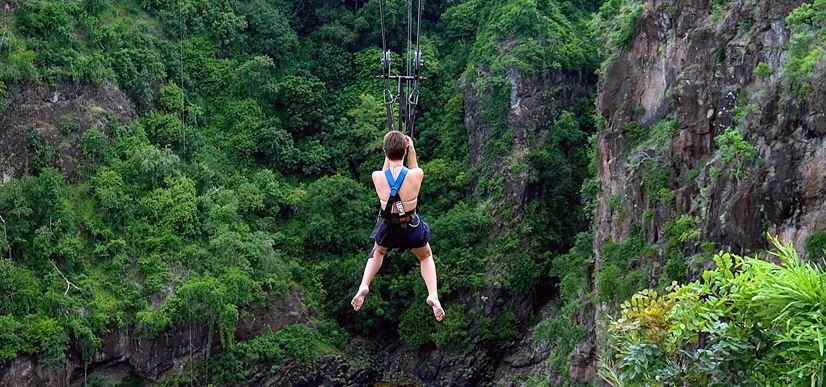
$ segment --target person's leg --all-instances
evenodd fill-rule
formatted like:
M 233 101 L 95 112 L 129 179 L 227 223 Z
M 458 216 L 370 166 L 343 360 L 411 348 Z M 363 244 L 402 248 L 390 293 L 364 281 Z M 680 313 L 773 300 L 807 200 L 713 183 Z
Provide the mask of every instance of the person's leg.
M 362 281 L 356 294 L 352 300 L 351 303 L 355 311 L 359 311 L 365 299 L 369 292 L 369 286 L 375 276 L 378 272 L 382 265 L 384 256 L 385 256 L 387 249 L 376 244 L 371 252 L 372 256 L 368 258 L 368 261 L 364 270 Z
M 423 247 L 411 249 L 414 254 L 420 261 L 420 267 L 421 273 L 428 291 L 427 303 L 432 307 L 436 320 L 441 322 L 445 314 L 438 298 L 437 287 L 437 277 L 434 258 L 429 243 Z

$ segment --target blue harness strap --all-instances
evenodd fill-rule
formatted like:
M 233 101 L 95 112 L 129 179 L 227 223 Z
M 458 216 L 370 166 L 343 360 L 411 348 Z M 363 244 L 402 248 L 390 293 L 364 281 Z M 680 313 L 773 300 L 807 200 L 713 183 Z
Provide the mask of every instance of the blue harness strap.
M 402 167 L 399 176 L 395 179 L 393 179 L 392 174 L 390 169 L 385 170 L 385 175 L 391 190 L 390 193 L 390 197 L 396 197 L 400 188 L 404 181 L 408 171 L 407 167 Z

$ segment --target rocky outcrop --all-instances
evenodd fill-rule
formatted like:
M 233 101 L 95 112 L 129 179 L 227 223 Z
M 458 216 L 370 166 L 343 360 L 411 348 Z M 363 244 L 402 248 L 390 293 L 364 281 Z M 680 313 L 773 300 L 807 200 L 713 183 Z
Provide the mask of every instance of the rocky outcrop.
M 54 163 L 66 176 L 73 177 L 81 158 L 81 135 L 90 128 L 108 129 L 110 120 L 126 123 L 137 117 L 128 97 L 114 86 L 108 83 L 100 86 L 63 84 L 52 88 L 27 87 L 14 95 L 8 108 L 0 114 L 0 184 L 7 182 L 13 176 L 18 176 L 30 171 L 30 153 L 27 147 L 29 137 L 34 130 L 43 138 L 54 151 Z
M 494 96 L 490 95 L 484 90 L 477 90 L 471 82 L 466 82 L 462 89 L 464 97 L 464 125 L 469 137 L 470 164 L 478 168 L 484 163 L 490 163 L 490 170 L 485 173 L 490 176 L 503 178 L 503 197 L 501 202 L 514 205 L 516 210 L 516 218 L 503 221 L 503 225 L 520 220 L 524 204 L 530 199 L 532 188 L 529 180 L 530 170 L 524 169 L 517 173 L 511 170 L 512 166 L 521 164 L 530 151 L 540 149 L 545 145 L 549 128 L 562 111 L 576 111 L 579 103 L 593 91 L 597 80 L 595 76 L 584 72 L 560 71 L 541 72 L 532 76 L 525 76 L 517 69 L 509 69 L 506 78 L 510 88 L 507 115 L 503 124 L 507 133 L 512 135 L 512 139 L 505 146 L 505 152 L 486 156 L 486 149 L 493 141 L 502 136 L 501 129 L 496 127 L 497 123 L 488 121 L 492 103 L 504 103 L 504 101 L 491 101 Z M 489 77 L 493 75 L 491 69 L 482 69 L 479 77 Z
M 709 2 L 705 0 L 647 1 L 629 49 L 620 53 L 604 74 L 596 104 L 608 124 L 598 137 L 601 188 L 595 220 L 595 273 L 605 258 L 601 250 L 606 241 L 625 241 L 634 230 L 642 230 L 648 243 L 660 248 L 653 262 L 639 262 L 639 267 L 650 267 L 651 285 L 655 285 L 662 268 L 666 225 L 683 214 L 698 218 L 700 236 L 685 248 L 685 257 L 698 252 L 700 242 L 713 243 L 716 248 L 747 254 L 766 247 L 766 232 L 775 234 L 800 246 L 812 231 L 826 229 L 826 140 L 822 100 L 826 99 L 826 71 L 822 62 L 812 69 L 811 86 L 805 96 L 796 95 L 786 80 L 785 68 L 788 61 L 790 32 L 784 20 L 803 0 Z M 756 152 L 754 157 L 727 162 L 716 140 L 729 128 L 736 128 Z M 652 197 L 644 186 L 651 183 L 641 160 L 653 160 L 667 178 L 665 199 Z M 636 139 L 641 131 L 649 137 L 651 128 L 665 119 L 677 119 L 677 131 L 661 145 Z M 688 270 L 687 279 L 700 272 Z M 760 63 L 767 71 L 754 71 Z
M 84 385 L 86 376 L 96 371 L 107 375 L 115 385 L 128 375 L 133 374 L 146 381 L 160 381 L 172 374 L 180 374 L 193 359 L 204 354 L 208 350 L 214 353 L 220 350 L 220 341 L 217 328 L 210 333 L 206 322 L 190 324 L 182 324 L 151 338 L 146 338 L 138 332 L 117 330 L 102 337 L 102 343 L 89 362 L 85 362 L 77 348 L 73 348 L 67 355 L 67 360 L 62 367 L 54 368 L 40 367 L 36 356 L 21 356 L 0 365 L 0 386 L 20 387 L 37 386 L 73 386 Z M 294 289 L 289 296 L 274 301 L 270 304 L 249 308 L 242 311 L 235 332 L 235 340 L 245 340 L 272 331 L 276 331 L 290 324 L 311 321 L 314 311 L 305 311 L 303 294 Z

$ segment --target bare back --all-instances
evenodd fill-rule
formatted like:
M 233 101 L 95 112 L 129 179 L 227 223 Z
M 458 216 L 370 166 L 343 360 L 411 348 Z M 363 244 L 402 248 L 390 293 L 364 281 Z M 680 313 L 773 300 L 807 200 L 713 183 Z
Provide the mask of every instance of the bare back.
M 417 207 L 417 200 L 425 172 L 420 168 L 410 168 L 406 177 L 399 190 L 399 196 L 403 203 L 405 211 L 411 211 Z M 377 195 L 381 203 L 381 207 L 384 208 L 390 195 L 390 186 L 385 176 L 385 170 L 390 170 L 394 179 L 397 178 L 401 170 L 401 167 L 393 167 L 380 171 L 373 171 L 372 178 Z M 393 213 L 398 212 L 394 206 Z

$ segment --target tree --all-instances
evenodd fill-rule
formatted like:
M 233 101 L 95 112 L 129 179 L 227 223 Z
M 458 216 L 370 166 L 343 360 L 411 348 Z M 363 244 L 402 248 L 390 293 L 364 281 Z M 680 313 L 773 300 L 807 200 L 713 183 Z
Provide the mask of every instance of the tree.
M 159 109 L 166 113 L 179 114 L 183 111 L 184 105 L 184 99 L 183 90 L 177 85 L 173 83 L 168 83 L 159 89 L 159 97 L 157 103 Z
M 105 211 L 107 216 L 116 218 L 122 216 L 122 213 L 130 208 L 130 198 L 126 191 L 126 185 L 122 177 L 118 172 L 108 169 L 104 169 L 100 171 L 91 179 L 93 194 L 99 206 Z
M 298 48 L 298 38 L 295 31 L 291 28 L 289 19 L 282 9 L 266 0 L 254 0 L 247 5 L 244 12 L 249 25 L 248 32 L 250 50 L 266 54 L 277 63 L 281 64 Z
M 156 145 L 162 147 L 176 147 L 181 141 L 184 134 L 184 125 L 177 114 L 173 113 L 169 114 L 163 114 L 155 112 L 150 112 L 143 118 L 142 123 L 151 142 Z
M 304 135 L 315 133 L 321 125 L 319 121 L 323 114 L 323 108 L 328 97 L 326 87 L 321 81 L 314 77 L 292 75 L 284 77 L 276 86 L 276 105 L 284 109 L 285 113 L 284 125 L 293 133 Z
M 106 159 L 108 145 L 106 141 L 106 137 L 100 129 L 96 128 L 91 128 L 82 134 L 82 150 L 84 157 L 93 162 L 98 162 Z
M 356 251 L 365 247 L 374 215 L 375 202 L 366 187 L 349 178 L 339 175 L 319 179 L 308 186 L 306 195 L 299 203 L 298 218 L 303 224 L 301 231 L 308 252 L 326 255 L 333 255 Z M 349 232 L 342 232 L 342 222 L 346 218 Z
M 141 213 L 156 227 L 165 227 L 185 235 L 193 235 L 198 228 L 196 191 L 194 183 L 191 179 L 184 177 L 175 177 L 165 179 L 166 188 L 160 188 L 153 191 L 140 200 Z
M 144 145 L 137 149 L 134 153 L 125 163 L 121 164 L 121 173 L 131 185 L 135 185 L 139 189 L 155 188 L 159 186 L 165 178 L 179 175 L 180 158 L 168 149 L 160 149 L 151 145 Z
M 299 164 L 300 160 L 292 135 L 279 126 L 269 126 L 263 129 L 260 133 L 260 141 L 258 148 L 270 168 L 284 172 L 289 172 L 294 171 Z
M 238 69 L 237 74 L 237 83 L 240 88 L 239 92 L 255 98 L 261 101 L 270 101 L 273 96 L 275 85 L 275 79 L 276 65 L 271 57 L 264 55 L 257 55 L 242 64 Z

